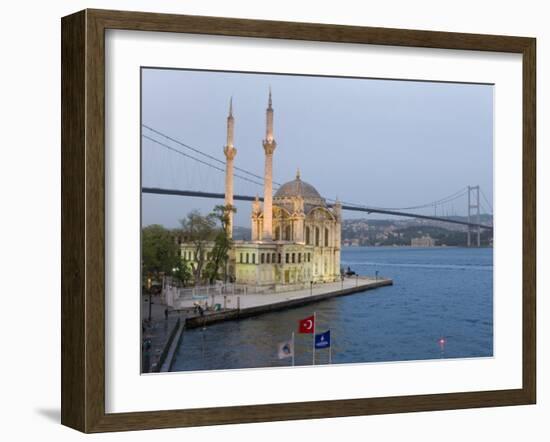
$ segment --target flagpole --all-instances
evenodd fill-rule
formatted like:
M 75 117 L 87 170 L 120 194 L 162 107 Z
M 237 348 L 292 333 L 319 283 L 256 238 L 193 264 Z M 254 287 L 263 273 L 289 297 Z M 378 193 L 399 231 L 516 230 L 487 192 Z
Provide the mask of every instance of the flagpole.
M 312 365 L 315 365 L 315 345 L 316 327 L 316 312 L 314 312 L 314 316 L 313 333 L 313 351 L 312 355 L 313 357 L 312 361 Z
M 296 365 L 295 364 L 295 335 L 293 330 L 292 335 L 292 366 Z

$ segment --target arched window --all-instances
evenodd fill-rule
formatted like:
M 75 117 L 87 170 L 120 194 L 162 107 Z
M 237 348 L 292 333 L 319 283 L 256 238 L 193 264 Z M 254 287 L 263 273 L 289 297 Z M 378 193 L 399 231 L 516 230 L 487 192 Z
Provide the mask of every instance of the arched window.
M 329 229 L 327 228 L 325 228 L 325 246 L 329 246 Z
M 306 244 L 309 245 L 310 243 L 310 228 L 308 227 L 306 227 L 306 233 L 305 231 L 306 240 Z
M 318 227 L 316 227 L 315 230 L 315 246 L 319 246 L 320 236 L 320 232 Z
M 287 225 L 285 229 L 285 240 L 290 241 L 292 240 L 291 235 L 291 226 L 289 225 Z
M 276 241 L 280 239 L 280 226 L 277 226 L 275 230 L 275 239 Z

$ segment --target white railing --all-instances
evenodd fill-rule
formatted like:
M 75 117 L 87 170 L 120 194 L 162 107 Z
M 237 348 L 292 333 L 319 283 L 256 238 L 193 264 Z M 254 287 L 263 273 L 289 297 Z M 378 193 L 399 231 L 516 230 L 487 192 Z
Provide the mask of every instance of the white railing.
M 318 288 L 324 285 L 315 283 L 312 285 L 308 282 L 283 285 L 252 285 L 220 282 L 212 285 L 204 285 L 184 288 L 173 286 L 166 284 L 163 290 L 163 296 L 167 305 L 177 308 L 185 301 L 189 306 L 189 301 L 198 303 L 207 302 L 209 305 L 225 296 L 242 296 L 263 294 L 267 295 L 286 292 L 304 290 L 311 290 L 313 293 Z M 357 277 L 353 278 L 346 278 L 346 282 L 352 279 L 356 281 L 358 280 L 369 279 L 364 277 Z

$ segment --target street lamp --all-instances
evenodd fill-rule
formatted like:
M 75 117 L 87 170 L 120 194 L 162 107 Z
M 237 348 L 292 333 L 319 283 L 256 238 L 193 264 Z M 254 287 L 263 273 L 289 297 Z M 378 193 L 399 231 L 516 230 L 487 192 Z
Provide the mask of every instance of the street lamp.
M 149 325 L 151 322 L 151 316 L 152 294 L 151 290 L 152 282 L 150 276 L 147 280 L 147 287 L 149 295 L 149 308 L 148 317 Z
M 228 259 L 225 259 L 224 266 L 224 280 L 225 286 L 227 285 L 228 273 Z

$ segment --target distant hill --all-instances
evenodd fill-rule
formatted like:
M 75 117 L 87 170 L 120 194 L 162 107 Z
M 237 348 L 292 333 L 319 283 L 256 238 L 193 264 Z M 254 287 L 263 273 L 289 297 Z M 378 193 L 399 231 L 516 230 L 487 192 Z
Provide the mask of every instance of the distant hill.
M 233 239 L 236 240 L 247 240 L 247 241 L 251 240 L 251 228 L 244 227 L 240 226 L 234 226 L 233 231 Z
M 412 239 L 426 237 L 433 238 L 437 246 L 467 246 L 467 226 L 453 224 L 442 221 L 419 219 L 411 219 L 381 220 L 357 219 L 344 220 L 342 227 L 342 245 L 361 246 L 410 246 Z M 492 231 L 481 230 L 481 246 L 492 246 Z M 480 224 L 492 225 L 494 218 L 490 215 L 480 215 Z M 461 221 L 467 221 L 467 217 L 461 216 L 453 216 L 446 219 Z M 471 221 L 475 222 L 475 218 Z

